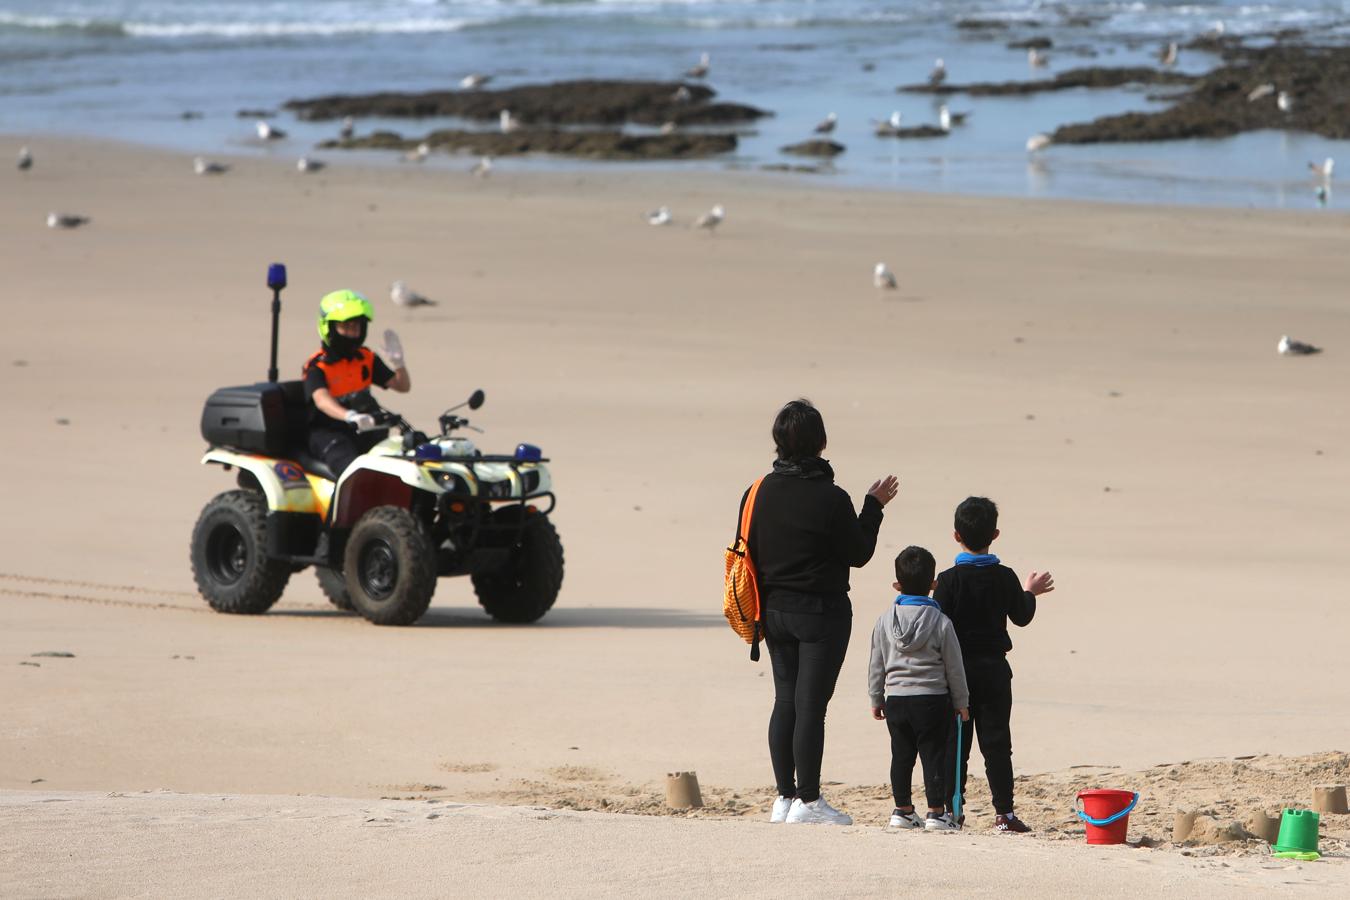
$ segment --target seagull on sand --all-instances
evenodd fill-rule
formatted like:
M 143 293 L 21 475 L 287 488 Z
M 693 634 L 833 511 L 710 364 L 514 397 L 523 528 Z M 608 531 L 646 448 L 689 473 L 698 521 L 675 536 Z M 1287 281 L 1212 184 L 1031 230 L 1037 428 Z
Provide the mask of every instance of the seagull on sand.
M 26 171 L 32 168 L 33 162 L 32 154 L 27 146 L 20 147 L 17 163 L 17 168 L 22 171 Z
M 297 160 L 296 166 L 298 171 L 302 173 L 307 173 L 318 172 L 327 166 L 327 162 L 305 156 L 303 156 Z
M 1032 154 L 1036 153 L 1046 148 L 1052 144 L 1052 137 L 1043 133 L 1039 133 L 1029 138 L 1026 143 L 1026 149 L 1027 153 Z
M 717 204 L 712 207 L 710 211 L 699 217 L 694 224 L 695 229 L 706 229 L 713 233 L 725 218 L 725 209 L 721 204 Z
M 487 156 L 483 156 L 479 160 L 470 170 L 472 175 L 477 178 L 484 179 L 488 177 L 491 173 L 493 165 L 491 158 Z
M 653 226 L 664 226 L 672 223 L 672 214 L 669 207 L 664 205 L 646 214 L 647 223 Z
M 257 135 L 260 140 L 267 141 L 284 139 L 287 136 L 285 131 L 271 126 L 266 120 L 258 119 L 255 125 Z
M 520 128 L 520 124 L 519 120 L 513 117 L 509 110 L 504 109 L 499 112 L 499 126 L 501 134 L 509 134 L 516 131 Z
M 937 58 L 928 78 L 928 84 L 935 87 L 943 84 L 947 77 L 947 72 L 943 58 Z
M 423 306 L 435 306 L 436 302 L 420 294 L 408 287 L 404 281 L 399 280 L 394 282 L 391 287 L 390 296 L 393 303 L 398 306 L 408 308 Z
M 465 76 L 460 82 L 460 88 L 467 90 L 474 90 L 483 87 L 493 79 L 490 75 L 475 72 Z
M 339 132 L 340 138 L 345 140 L 353 137 L 355 128 L 354 119 L 350 116 L 346 116 L 342 121 Z
M 1034 47 L 1028 49 L 1028 64 L 1031 69 L 1044 68 L 1049 64 L 1049 57 L 1041 53 Z
M 1166 67 L 1171 67 L 1177 64 L 1179 56 L 1179 48 L 1177 42 L 1168 42 L 1159 52 L 1158 57 L 1162 65 Z
M 710 57 L 709 53 L 705 52 L 701 54 L 699 63 L 686 71 L 685 75 L 690 78 L 701 79 L 706 78 L 710 69 Z
M 837 122 L 837 116 L 835 112 L 830 112 L 825 119 L 818 123 L 814 129 L 814 133 L 821 134 L 830 134 L 835 130 Z
M 1334 170 L 1334 159 L 1329 157 L 1320 163 L 1308 162 L 1308 168 L 1313 174 L 1324 180 L 1330 181 Z
M 874 268 L 873 280 L 874 286 L 879 289 L 891 290 L 897 288 L 897 281 L 894 275 L 884 262 L 878 262 Z
M 1293 103 L 1288 93 L 1284 91 L 1281 91 L 1277 94 L 1276 101 L 1277 108 L 1282 112 L 1287 114 L 1293 109 Z
M 404 160 L 412 162 L 420 163 L 424 162 L 431 150 L 429 142 L 423 142 L 418 144 L 416 148 L 404 154 Z
M 193 161 L 193 168 L 195 173 L 200 176 L 205 175 L 217 175 L 222 174 L 228 171 L 230 167 L 227 165 L 208 160 L 200 156 L 196 156 Z
M 1316 354 L 1322 352 L 1322 348 L 1291 339 L 1288 335 L 1283 335 L 1277 346 L 1277 351 L 1280 355 L 1293 356 L 1303 356 Z
M 1272 83 L 1264 83 L 1252 89 L 1247 95 L 1248 102 L 1255 102 L 1276 93 L 1276 86 Z
M 90 219 L 84 216 L 72 214 L 55 212 L 51 212 L 47 217 L 46 222 L 48 228 L 57 229 L 74 229 L 89 223 Z

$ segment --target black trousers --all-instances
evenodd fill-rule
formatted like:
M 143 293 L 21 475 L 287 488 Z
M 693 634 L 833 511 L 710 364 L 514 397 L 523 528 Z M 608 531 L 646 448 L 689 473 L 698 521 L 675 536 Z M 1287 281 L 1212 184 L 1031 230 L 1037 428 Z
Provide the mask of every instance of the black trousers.
M 359 456 L 366 452 L 388 436 L 388 429 L 380 429 L 363 433 L 358 433 L 352 429 L 335 423 L 334 427 L 317 427 L 310 430 L 307 442 L 310 454 L 320 459 L 326 464 L 336 477 L 340 478 L 344 470 Z
M 826 711 L 845 657 L 851 634 L 852 608 L 826 613 L 799 613 L 769 609 L 765 611 L 765 637 L 770 656 L 775 689 L 775 701 L 768 729 L 769 749 L 779 795 L 798 798 L 805 802 L 813 802 L 820 797 L 820 774 L 823 754 Z
M 1013 811 L 1013 780 L 1010 717 L 1012 705 L 1011 670 L 1006 658 L 965 660 L 965 671 L 970 693 L 970 721 L 963 730 L 960 752 L 962 792 L 964 796 L 973 738 L 977 736 L 996 813 L 1007 814 Z
M 930 809 L 944 809 L 951 803 L 954 781 L 955 746 L 952 730 L 955 713 L 948 694 L 934 695 L 886 696 L 885 701 L 886 722 L 891 738 L 891 765 L 890 774 L 896 808 L 912 806 L 911 783 L 916 757 L 921 757 L 925 797 Z

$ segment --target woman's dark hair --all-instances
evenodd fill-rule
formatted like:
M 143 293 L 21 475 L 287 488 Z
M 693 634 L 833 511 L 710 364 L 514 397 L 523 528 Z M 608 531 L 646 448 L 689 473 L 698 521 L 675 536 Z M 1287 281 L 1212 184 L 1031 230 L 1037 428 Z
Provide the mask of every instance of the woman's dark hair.
M 778 458 L 782 460 L 798 460 L 820 456 L 826 447 L 827 439 L 822 417 L 817 409 L 806 398 L 788 402 L 776 416 L 772 431 Z

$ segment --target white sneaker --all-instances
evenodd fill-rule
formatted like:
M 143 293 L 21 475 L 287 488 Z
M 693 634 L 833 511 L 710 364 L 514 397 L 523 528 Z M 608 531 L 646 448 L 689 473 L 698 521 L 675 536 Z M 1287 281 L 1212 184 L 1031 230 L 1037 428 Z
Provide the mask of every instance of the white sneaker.
M 930 812 L 923 824 L 925 831 L 948 832 L 955 832 L 960 830 L 960 826 L 954 821 L 949 813 L 943 813 L 939 814 Z
M 912 811 L 908 813 L 902 812 L 896 808 L 890 818 L 889 827 L 900 829 L 916 829 L 925 827 L 925 822 L 916 812 Z
M 800 798 L 794 799 L 785 821 L 789 824 L 812 824 L 851 825 L 853 820 L 850 816 L 831 807 L 821 796 L 815 801 L 808 803 L 801 802 Z
M 795 798 L 791 798 L 779 796 L 774 802 L 772 808 L 770 822 L 774 824 L 784 823 Z

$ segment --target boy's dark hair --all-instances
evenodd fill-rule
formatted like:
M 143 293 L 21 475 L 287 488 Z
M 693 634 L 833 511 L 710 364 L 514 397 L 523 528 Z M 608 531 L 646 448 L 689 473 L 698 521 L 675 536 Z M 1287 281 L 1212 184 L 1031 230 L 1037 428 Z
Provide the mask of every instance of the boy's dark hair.
M 991 544 L 998 526 L 998 508 L 992 500 L 982 497 L 969 497 L 957 506 L 954 518 L 954 528 L 965 547 L 972 551 L 982 551 L 987 549 Z
M 772 431 L 778 458 L 782 460 L 797 460 L 820 456 L 826 445 L 827 439 L 822 417 L 816 408 L 806 398 L 788 402 L 776 416 Z
M 923 547 L 909 546 L 900 552 L 895 559 L 895 573 L 902 592 L 906 594 L 927 596 L 931 590 L 936 571 L 936 564 L 933 555 Z

